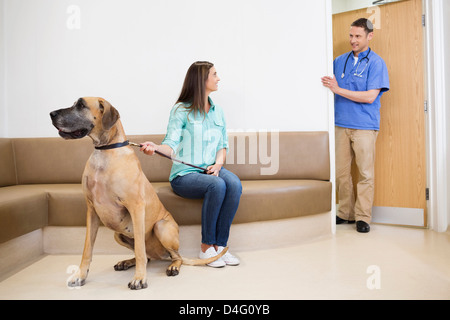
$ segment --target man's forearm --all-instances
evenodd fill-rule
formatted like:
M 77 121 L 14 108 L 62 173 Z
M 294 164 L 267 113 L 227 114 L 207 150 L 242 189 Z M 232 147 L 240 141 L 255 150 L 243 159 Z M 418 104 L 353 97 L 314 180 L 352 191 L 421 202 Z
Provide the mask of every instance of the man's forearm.
M 374 102 L 378 95 L 380 91 L 381 90 L 377 89 L 366 91 L 353 91 L 341 88 L 337 88 L 335 92 L 335 94 L 339 95 L 355 102 L 361 103 L 365 103 L 370 104 Z

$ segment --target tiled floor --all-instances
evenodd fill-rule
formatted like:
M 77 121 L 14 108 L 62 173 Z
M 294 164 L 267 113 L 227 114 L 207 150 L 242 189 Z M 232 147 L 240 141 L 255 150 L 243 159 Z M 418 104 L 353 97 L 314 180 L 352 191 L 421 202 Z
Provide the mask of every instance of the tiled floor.
M 129 256 L 118 255 L 94 255 L 86 285 L 78 289 L 68 288 L 65 282 L 80 260 L 80 255 L 48 255 L 0 283 L 0 299 L 187 299 L 373 299 L 450 299 L 450 233 L 437 233 L 429 230 L 379 225 L 373 225 L 370 234 L 358 234 L 354 225 L 338 225 L 336 234 L 327 238 L 300 245 L 266 250 L 231 252 L 241 258 L 241 265 L 234 267 L 229 266 L 219 269 L 202 266 L 183 266 L 177 278 L 165 276 L 166 261 L 153 261 L 148 266 L 148 289 L 133 292 L 126 287 L 135 270 L 116 272 L 112 268 L 116 262 Z

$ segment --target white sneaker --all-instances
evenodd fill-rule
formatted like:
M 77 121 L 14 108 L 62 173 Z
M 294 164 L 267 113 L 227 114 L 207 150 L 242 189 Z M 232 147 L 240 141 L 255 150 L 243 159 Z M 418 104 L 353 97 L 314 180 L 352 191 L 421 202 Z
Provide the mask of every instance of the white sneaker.
M 240 260 L 236 257 L 232 255 L 228 250 L 221 258 L 226 264 L 227 265 L 235 266 L 240 264 Z M 224 248 L 223 246 L 218 246 L 217 254 L 220 254 Z
M 201 259 L 205 259 L 213 257 L 218 255 L 218 254 L 214 248 L 215 247 L 211 247 L 207 249 L 206 252 L 202 252 L 200 249 L 199 258 Z M 208 264 L 207 265 L 211 267 L 220 268 L 218 267 L 223 267 L 227 264 L 222 260 L 222 257 L 217 260 Z

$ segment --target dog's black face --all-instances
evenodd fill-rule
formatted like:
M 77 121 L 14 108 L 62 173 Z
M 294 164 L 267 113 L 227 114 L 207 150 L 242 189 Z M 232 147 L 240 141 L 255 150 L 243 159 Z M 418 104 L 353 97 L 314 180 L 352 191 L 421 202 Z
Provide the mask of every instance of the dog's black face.
M 51 112 L 50 115 L 53 125 L 59 130 L 59 134 L 62 138 L 67 139 L 79 139 L 84 137 L 89 134 L 95 125 L 94 121 L 93 121 L 89 107 L 82 97 L 75 102 L 73 106 L 68 108 L 56 110 Z

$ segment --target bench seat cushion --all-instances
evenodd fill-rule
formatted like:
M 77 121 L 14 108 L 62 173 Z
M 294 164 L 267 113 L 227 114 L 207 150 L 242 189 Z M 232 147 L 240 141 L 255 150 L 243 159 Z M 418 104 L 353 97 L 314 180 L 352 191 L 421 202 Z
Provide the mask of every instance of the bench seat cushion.
M 303 216 L 330 211 L 331 198 L 331 183 L 326 181 L 306 180 L 251 180 L 249 181 L 242 181 L 243 189 L 240 205 L 233 223 L 241 223 L 280 219 Z M 28 222 L 21 228 L 27 228 L 28 232 L 48 225 L 53 226 L 86 226 L 86 205 L 84 195 L 80 184 L 46 184 L 44 185 L 22 185 L 2 188 L 0 194 L 0 212 L 1 220 L 12 222 L 4 225 L 18 225 L 14 219 Z M 180 225 L 192 225 L 201 223 L 201 209 L 203 200 L 185 199 L 175 194 L 168 182 L 158 182 L 152 184 L 160 199 Z M 27 212 L 32 212 L 27 218 L 21 216 Z M 20 234 L 19 230 L 15 230 L 16 234 Z
M 0 243 L 4 242 L 32 231 L 42 228 L 47 225 L 48 219 L 48 204 L 46 194 L 42 188 L 34 186 L 24 185 L 4 187 L 0 188 Z
M 331 183 L 326 181 L 304 180 L 261 180 L 255 181 L 251 180 L 249 181 L 242 181 L 243 191 L 240 204 L 233 223 L 241 223 L 289 218 L 309 215 L 326 212 L 331 210 Z M 203 200 L 184 199 L 175 194 L 169 184 L 157 183 L 153 183 L 161 200 L 167 209 L 171 212 L 178 224 L 183 225 L 192 225 L 201 223 L 201 209 Z

